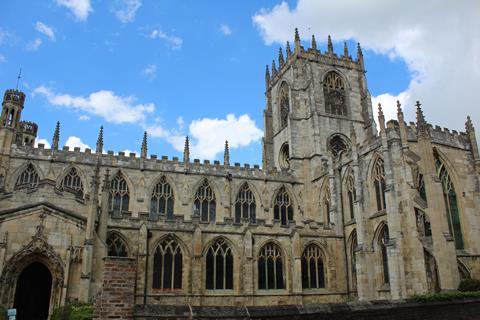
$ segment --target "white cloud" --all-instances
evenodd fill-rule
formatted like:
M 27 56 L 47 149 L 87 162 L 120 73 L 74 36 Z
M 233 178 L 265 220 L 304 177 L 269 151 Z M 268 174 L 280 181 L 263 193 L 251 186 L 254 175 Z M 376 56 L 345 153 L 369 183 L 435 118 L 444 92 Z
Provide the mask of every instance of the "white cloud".
M 43 23 L 39 21 L 37 21 L 37 22 L 35 25 L 35 29 L 39 32 L 43 34 L 48 37 L 51 41 L 55 41 L 55 33 L 52 27 L 50 27 Z
M 228 36 L 232 34 L 232 32 L 231 28 L 227 25 L 226 24 L 222 24 L 220 27 L 220 32 L 226 36 Z
M 0 54 L 0 63 L 5 62 L 7 61 L 5 56 L 2 54 Z
M 80 115 L 78 118 L 78 120 L 83 121 L 91 120 L 89 119 L 91 118 L 87 115 Z
M 480 80 L 480 2 L 474 0 L 456 1 L 384 1 L 380 0 L 360 1 L 352 0 L 336 1 L 298 0 L 295 8 L 290 8 L 286 1 L 270 9 L 262 9 L 252 17 L 253 22 L 258 28 L 266 44 L 279 43 L 283 44 L 288 40 L 292 41 L 294 28 L 298 27 L 301 35 L 307 41 L 314 32 L 318 39 L 325 40 L 330 32 L 333 40 L 356 39 L 362 43 L 363 48 L 405 61 L 411 74 L 411 82 L 402 94 L 404 110 L 407 122 L 415 118 L 414 100 L 421 100 L 428 122 L 463 130 L 466 115 L 470 114 L 475 123 L 480 127 L 480 114 L 475 103 L 480 100 L 480 91 L 478 87 Z M 395 93 L 387 92 L 373 99 L 383 101 L 384 111 L 395 109 L 394 99 Z M 365 62 L 368 69 L 368 58 Z
M 160 39 L 165 40 L 168 45 L 174 50 L 179 49 L 182 47 L 183 43 L 183 39 L 177 36 L 169 35 L 159 29 L 154 29 L 149 33 L 147 37 L 151 39 Z
M 32 41 L 27 44 L 26 49 L 29 51 L 34 51 L 38 50 L 38 49 L 42 43 L 42 40 L 40 38 L 36 38 L 36 39 Z
M 34 94 L 39 94 L 45 96 L 51 105 L 70 108 L 77 111 L 82 111 L 92 115 L 99 116 L 110 122 L 118 124 L 125 123 L 143 123 L 147 113 L 152 113 L 155 109 L 154 103 L 142 104 L 136 104 L 134 96 L 129 96 L 125 97 L 117 96 L 114 92 L 106 90 L 101 90 L 90 94 L 86 97 L 80 96 L 74 96 L 67 94 L 61 94 L 55 93 L 50 89 L 44 86 L 40 86 L 34 90 Z
M 151 64 L 147 66 L 142 70 L 142 74 L 151 79 L 153 79 L 156 77 L 157 69 L 157 65 L 155 64 Z
M 72 12 L 76 19 L 80 20 L 78 21 L 83 21 L 87 20 L 89 13 L 93 11 L 92 9 L 90 0 L 55 0 L 56 4 L 60 6 L 64 6 Z
M 44 144 L 46 149 L 50 149 L 51 147 L 51 146 L 48 140 L 43 138 L 36 138 L 35 141 L 35 148 L 38 148 L 38 144 Z
M 89 149 L 91 149 L 90 146 L 82 142 L 82 140 L 78 137 L 74 136 L 70 136 L 69 138 L 68 136 L 66 143 L 65 141 L 65 146 L 68 146 L 72 151 L 75 147 L 79 147 L 81 151 L 83 151 L 88 148 Z
M 127 23 L 133 21 L 135 18 L 136 13 L 139 8 L 140 8 L 142 4 L 141 0 L 119 0 L 121 1 L 117 1 L 114 10 L 116 17 L 123 23 Z
M 183 130 L 185 123 L 185 122 L 182 116 L 178 116 L 176 122 L 177 120 L 177 125 L 180 130 Z

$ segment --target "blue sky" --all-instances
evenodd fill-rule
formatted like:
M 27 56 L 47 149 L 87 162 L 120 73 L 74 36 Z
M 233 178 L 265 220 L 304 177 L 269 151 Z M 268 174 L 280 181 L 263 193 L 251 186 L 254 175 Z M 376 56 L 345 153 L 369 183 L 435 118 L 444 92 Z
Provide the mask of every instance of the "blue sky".
M 307 0 L 291 1 L 173 1 L 121 0 L 115 1 L 73 0 L 17 1 L 4 2 L 0 24 L 0 79 L 3 89 L 15 87 L 19 67 L 23 70 L 19 88 L 27 93 L 27 100 L 22 119 L 38 122 L 40 138 L 50 141 L 56 121 L 61 121 L 61 145 L 68 141 L 71 146 L 86 144 L 94 149 L 100 124 L 105 127 L 105 149 L 117 151 L 129 150 L 139 152 L 144 129 L 149 131 L 149 154 L 181 156 L 184 135 L 191 135 L 194 153 L 198 157 L 212 160 L 222 158 L 223 142 L 228 137 L 232 148 L 231 157 L 233 162 L 260 164 L 263 123 L 265 65 L 277 58 L 278 48 L 285 39 L 292 39 L 294 27 L 298 26 L 303 38 L 308 39 L 315 32 L 322 51 L 325 47 L 326 34 L 332 34 L 336 51 L 343 52 L 343 39 L 347 39 L 350 49 L 354 54 L 356 41 L 365 42 L 365 58 L 370 91 L 376 100 L 382 98 L 388 103 L 397 96 L 409 103 L 416 83 L 422 85 L 426 67 L 406 53 L 406 49 L 394 45 L 376 46 L 371 44 L 376 38 L 384 45 L 386 40 L 374 33 L 370 41 L 361 41 L 370 34 L 343 31 L 356 26 L 343 23 L 328 25 L 306 24 L 310 18 L 290 19 L 301 13 L 301 6 L 322 6 Z M 274 24 L 283 15 L 288 18 L 279 27 Z M 455 124 L 460 130 L 466 113 Z M 326 13 L 318 8 L 318 20 Z M 330 5 L 326 10 L 337 10 Z M 442 125 L 448 126 L 447 117 Z

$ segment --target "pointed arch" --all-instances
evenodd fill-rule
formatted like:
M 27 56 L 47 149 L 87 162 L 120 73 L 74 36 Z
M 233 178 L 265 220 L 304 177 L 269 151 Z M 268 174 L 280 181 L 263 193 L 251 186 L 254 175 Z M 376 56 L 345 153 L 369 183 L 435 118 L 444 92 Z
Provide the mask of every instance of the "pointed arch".
M 390 238 L 389 235 L 389 230 L 388 226 L 385 222 L 381 222 L 377 228 L 375 234 L 374 242 L 374 246 L 376 249 L 378 257 L 378 261 L 379 261 L 381 265 L 382 283 L 385 284 L 389 284 L 390 282 L 389 270 L 388 259 L 387 246 Z
M 443 161 L 441 160 L 439 155 L 437 149 L 434 149 L 434 156 L 437 173 L 437 175 L 440 180 L 442 187 L 447 219 L 450 232 L 453 236 L 455 244 L 455 248 L 458 250 L 464 250 L 464 242 L 458 200 L 455 187 L 449 172 Z
M 345 154 L 349 153 L 351 148 L 351 143 L 349 138 L 344 135 L 340 133 L 336 133 L 332 135 L 327 139 L 327 148 L 333 156 L 334 157 L 340 157 Z
M 355 219 L 355 215 L 354 204 L 357 200 L 357 193 L 355 183 L 355 179 L 353 171 L 350 167 L 346 172 L 344 180 L 344 187 L 346 198 L 346 203 L 345 208 L 348 210 L 347 219 L 353 220 Z
M 320 208 L 324 223 L 328 227 L 332 221 L 331 220 L 330 213 L 332 201 L 331 203 L 331 197 L 330 182 L 328 177 L 326 178 L 325 178 L 321 188 L 320 197 L 319 202 L 320 200 Z
M 384 163 L 383 159 L 380 157 L 376 157 L 376 159 L 374 160 L 371 172 L 371 179 L 373 184 L 376 203 L 376 207 L 377 211 L 386 210 L 386 183 Z
M 127 242 L 124 236 L 120 233 L 116 231 L 109 231 L 107 234 L 106 245 L 107 243 L 107 255 L 113 257 L 128 257 L 129 255 L 129 250 Z
M 217 201 L 216 194 L 210 183 L 205 177 L 202 182 L 198 187 L 195 193 L 194 198 L 194 215 L 199 216 L 202 222 L 207 222 L 214 223 L 216 219 L 216 207 Z
M 326 277 L 325 274 L 325 254 L 321 248 L 321 247 L 313 243 L 309 243 L 305 248 L 302 254 L 301 261 L 301 265 L 302 289 L 312 289 L 325 288 Z
M 210 244 L 206 247 L 205 260 L 205 288 L 208 290 L 233 290 L 234 256 L 232 247 L 226 239 L 222 237 L 217 237 L 209 243 Z
M 351 288 L 355 291 L 357 288 L 357 280 L 356 257 L 356 252 L 358 245 L 357 233 L 356 229 L 353 229 L 348 238 L 347 243 L 347 247 L 348 253 L 347 251 L 348 266 L 351 282 Z
M 15 189 L 19 189 L 26 188 L 30 189 L 38 187 L 38 185 L 40 181 L 40 177 L 37 168 L 30 162 L 25 165 L 25 167 L 21 170 L 16 179 L 15 185 Z
M 285 267 L 282 249 L 279 245 L 272 241 L 269 241 L 260 248 L 257 261 L 258 261 L 258 288 L 264 290 L 285 289 L 285 282 L 284 271 Z
M 82 175 L 79 169 L 74 166 L 70 166 L 72 167 L 66 169 L 61 177 L 60 186 L 61 189 L 74 193 L 78 198 L 83 198 L 85 193 L 83 180 Z
M 167 180 L 166 176 L 162 175 L 153 188 L 151 195 L 150 202 L 150 217 L 155 220 L 159 215 L 163 215 L 168 219 L 174 219 L 174 206 L 175 198 L 173 189 L 171 183 Z
M 174 235 L 168 234 L 166 236 L 162 237 L 155 247 L 153 258 L 153 269 L 152 288 L 155 289 L 168 290 L 181 289 L 183 282 L 183 261 L 184 253 L 182 249 L 182 245 Z
M 112 178 L 110 182 L 109 199 L 109 209 L 113 216 L 117 217 L 121 217 L 124 211 L 129 211 L 130 195 L 131 191 L 125 175 L 123 174 L 121 170 L 118 170 L 116 174 Z
M 322 83 L 323 87 L 325 106 L 325 112 L 330 114 L 343 116 L 347 116 L 347 105 L 346 82 L 342 76 L 338 72 L 334 70 L 330 70 L 324 75 Z
M 288 123 L 288 119 L 290 111 L 290 92 L 289 85 L 285 81 L 281 83 L 278 93 L 279 117 L 280 128 L 281 128 L 285 127 Z
M 289 192 L 283 184 L 277 191 L 274 198 L 273 202 L 274 216 L 274 220 L 280 221 L 282 225 L 288 225 L 288 223 L 294 220 L 294 203 L 291 196 Z
M 251 189 L 250 185 L 245 181 L 241 186 L 237 193 L 235 204 L 235 223 L 241 223 L 242 219 L 248 219 L 252 223 L 256 223 L 256 208 L 257 208 L 255 195 Z

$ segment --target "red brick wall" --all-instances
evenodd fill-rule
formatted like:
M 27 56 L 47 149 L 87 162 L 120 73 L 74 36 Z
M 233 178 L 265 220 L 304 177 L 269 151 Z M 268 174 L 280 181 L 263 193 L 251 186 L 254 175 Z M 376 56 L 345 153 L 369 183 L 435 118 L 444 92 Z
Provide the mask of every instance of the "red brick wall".
M 133 319 L 134 294 L 134 290 L 136 271 L 136 260 L 131 258 L 106 257 L 105 260 L 103 283 L 101 291 L 95 302 L 95 310 L 94 319 Z

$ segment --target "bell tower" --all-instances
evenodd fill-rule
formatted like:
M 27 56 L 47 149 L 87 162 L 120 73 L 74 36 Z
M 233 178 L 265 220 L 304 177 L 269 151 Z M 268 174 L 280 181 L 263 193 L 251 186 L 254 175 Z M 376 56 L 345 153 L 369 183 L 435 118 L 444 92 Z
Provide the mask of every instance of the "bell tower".
M 16 134 L 21 130 L 20 125 L 21 113 L 24 107 L 25 97 L 24 93 L 16 89 L 9 89 L 5 91 L 2 106 L 2 112 L 0 118 L 0 155 L 9 154 L 11 145 L 16 142 Z
M 323 52 L 317 47 L 316 38 L 312 36 L 311 47 L 306 49 L 302 46 L 298 30 L 295 30 L 295 38 L 293 52 L 288 41 L 283 55 L 283 48 L 279 50 L 278 63 L 274 60 L 270 69 L 267 65 L 265 77 L 266 85 L 266 105 L 264 113 L 264 122 L 265 132 L 263 140 L 263 166 L 268 170 L 275 169 L 285 171 L 292 170 L 300 174 L 309 167 L 313 169 L 320 167 L 326 161 L 351 149 L 351 133 L 355 132 L 357 141 L 361 143 L 377 135 L 372 112 L 371 100 L 366 81 L 362 50 L 358 44 L 356 60 L 351 57 L 346 42 L 342 54 L 335 54 L 330 36 L 327 41 L 327 50 Z

